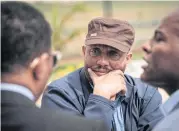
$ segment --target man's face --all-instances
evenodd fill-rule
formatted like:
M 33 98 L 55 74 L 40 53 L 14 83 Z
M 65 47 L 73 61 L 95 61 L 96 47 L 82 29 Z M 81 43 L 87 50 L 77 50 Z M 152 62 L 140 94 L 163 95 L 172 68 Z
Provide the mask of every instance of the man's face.
M 98 76 L 101 76 L 106 74 L 110 72 L 111 71 L 116 70 L 120 70 L 124 72 L 127 64 L 130 59 L 131 59 L 132 54 L 128 54 L 120 51 L 112 47 L 105 45 L 96 44 L 96 45 L 87 46 L 83 46 L 84 60 L 86 70 L 87 68 L 91 68 Z
M 179 32 L 178 33 L 179 29 L 177 26 L 176 28 L 176 24 L 171 18 L 169 19 L 164 19 L 159 27 L 155 32 L 153 37 L 149 42 L 144 44 L 142 48 L 143 48 L 143 50 L 146 54 L 143 59 L 147 62 L 147 66 L 143 66 L 144 71 L 142 75 L 141 74 L 141 79 L 145 81 L 150 83 L 155 86 L 164 87 L 170 86 L 172 82 L 175 82 L 179 77 L 179 36 L 177 36 Z

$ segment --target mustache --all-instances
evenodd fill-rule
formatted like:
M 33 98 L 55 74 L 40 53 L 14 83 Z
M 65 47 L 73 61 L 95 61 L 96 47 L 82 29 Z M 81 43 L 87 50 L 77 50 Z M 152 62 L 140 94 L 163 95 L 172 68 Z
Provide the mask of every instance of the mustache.
M 104 66 L 96 65 L 98 66 L 94 66 L 90 68 L 95 71 L 99 71 L 104 70 L 102 71 L 109 72 L 113 70 L 108 67 L 109 66 Z

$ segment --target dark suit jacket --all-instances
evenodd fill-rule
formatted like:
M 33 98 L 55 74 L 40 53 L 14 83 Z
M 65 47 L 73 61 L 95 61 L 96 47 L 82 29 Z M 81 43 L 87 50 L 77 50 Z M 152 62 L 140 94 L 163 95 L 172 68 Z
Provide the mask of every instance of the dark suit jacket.
M 94 120 L 88 120 L 84 118 L 76 116 L 73 116 L 62 112 L 50 110 L 42 109 L 38 108 L 33 101 L 30 100 L 26 97 L 18 93 L 7 91 L 1 91 L 1 127 L 2 131 L 106 131 L 106 129 L 104 123 L 100 121 Z

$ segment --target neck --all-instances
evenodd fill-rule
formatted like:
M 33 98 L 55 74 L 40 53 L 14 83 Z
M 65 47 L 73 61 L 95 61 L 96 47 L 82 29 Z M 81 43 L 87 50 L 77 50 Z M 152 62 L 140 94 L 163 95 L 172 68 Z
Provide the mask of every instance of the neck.
M 175 83 L 171 84 L 170 85 L 170 86 L 163 87 L 168 94 L 171 95 L 177 90 L 178 90 L 179 85 L 178 81 L 177 83 L 173 84 Z
M 20 85 L 25 87 L 29 89 L 33 94 L 35 97 L 35 94 L 32 88 L 30 87 L 34 86 L 30 83 L 33 83 L 29 81 L 32 81 L 28 78 L 26 77 L 28 76 L 22 75 L 8 74 L 4 74 L 6 75 L 2 75 L 2 77 L 1 82 L 4 83 L 8 83 Z
M 154 86 L 154 87 L 158 87 L 162 88 L 170 95 L 174 93 L 175 91 L 179 89 L 179 82 L 177 78 L 179 77 L 175 77 L 175 78 L 171 76 L 169 77 L 168 77 L 164 79 L 156 81 L 145 81 L 147 82 Z
M 167 85 L 169 86 L 165 86 L 163 87 L 169 95 L 173 94 L 175 91 L 179 89 L 179 83 L 178 79 L 168 79 L 168 84 Z

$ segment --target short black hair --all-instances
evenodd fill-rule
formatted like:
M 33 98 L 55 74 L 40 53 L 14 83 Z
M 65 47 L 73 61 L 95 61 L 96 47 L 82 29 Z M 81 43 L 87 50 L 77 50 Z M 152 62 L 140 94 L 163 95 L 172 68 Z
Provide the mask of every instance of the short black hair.
M 8 2 L 1 2 L 1 70 L 2 74 L 5 73 L 10 73 L 15 71 L 15 67 L 26 68 L 31 61 L 36 57 L 37 57 L 43 53 L 49 51 L 51 47 L 51 29 L 49 24 L 45 19 L 41 12 L 40 12 L 29 4 L 24 2 L 14 2 L 10 1 Z

